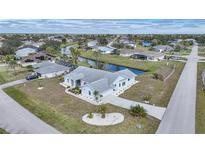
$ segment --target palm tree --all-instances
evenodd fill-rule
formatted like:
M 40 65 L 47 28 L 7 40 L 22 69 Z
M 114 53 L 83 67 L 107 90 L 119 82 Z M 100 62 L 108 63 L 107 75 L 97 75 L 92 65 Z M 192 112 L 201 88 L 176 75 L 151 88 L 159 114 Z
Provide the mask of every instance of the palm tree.
M 105 114 L 107 110 L 107 107 L 104 105 L 99 105 L 97 109 L 97 112 L 100 113 L 102 118 L 105 118 Z
M 17 65 L 17 64 L 16 60 L 12 59 L 9 63 L 9 65 L 14 71 L 14 75 L 16 75 L 16 69 L 15 69 Z
M 76 48 L 77 49 L 72 48 L 70 49 L 71 53 L 71 59 L 73 64 L 76 65 L 78 64 L 78 57 L 80 56 L 81 50 L 80 50 Z

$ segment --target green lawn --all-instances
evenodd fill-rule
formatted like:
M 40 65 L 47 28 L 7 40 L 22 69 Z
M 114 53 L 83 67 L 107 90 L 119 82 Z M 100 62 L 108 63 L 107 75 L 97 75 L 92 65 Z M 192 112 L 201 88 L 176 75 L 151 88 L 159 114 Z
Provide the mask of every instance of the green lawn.
M 205 47 L 203 46 L 199 46 L 199 48 L 198 55 L 201 56 L 205 57 Z
M 56 78 L 52 79 L 48 79 L 42 80 L 42 84 L 45 88 L 41 90 L 38 90 L 38 80 L 32 81 L 28 83 L 5 89 L 5 92 L 26 108 L 44 121 L 51 125 L 60 131 L 64 133 L 125 133 L 155 133 L 156 130 L 159 124 L 159 120 L 149 116 L 145 118 L 136 118 L 131 116 L 128 112 L 128 110 L 113 106 L 107 104 L 108 112 L 118 112 L 122 113 L 125 117 L 125 119 L 123 123 L 114 126 L 100 127 L 88 125 L 81 120 L 82 116 L 87 113 L 96 111 L 96 106 L 81 100 L 77 98 L 67 94 L 65 94 L 63 87 L 59 85 L 59 80 Z M 136 124 L 142 124 L 144 128 L 136 128 Z
M 151 96 L 150 104 L 156 104 L 154 105 L 159 106 L 165 107 L 168 105 L 169 101 L 170 98 L 174 90 L 178 80 L 180 76 L 184 66 L 184 63 L 178 62 L 175 63 L 176 68 L 174 74 L 172 74 L 172 76 L 165 81 L 158 80 L 154 79 L 153 78 L 152 74 L 144 74 L 137 77 L 137 81 L 141 81 L 130 88 L 122 94 L 119 96 L 121 97 L 137 101 L 143 102 L 145 97 L 147 96 Z M 160 72 L 164 72 L 163 71 L 168 75 L 172 70 L 168 73 L 168 69 L 163 67 L 163 69 L 160 69 Z
M 0 66 L 0 84 L 1 84 L 12 81 L 19 79 L 25 78 L 26 74 L 27 75 L 31 73 L 25 68 L 19 67 L 16 68 L 16 74 L 13 69 L 8 68 L 7 66 Z
M 196 133 L 205 133 L 205 91 L 202 90 L 202 83 L 201 74 L 203 69 L 205 69 L 205 63 L 198 63 L 198 73 L 197 80 L 198 78 L 197 83 L 197 96 L 196 113 Z
M 8 134 L 4 129 L 0 128 L 0 134 Z
M 158 62 L 146 61 L 141 61 L 127 57 L 124 57 L 116 55 L 101 55 L 100 57 L 100 61 L 107 63 L 111 63 L 113 64 L 125 66 L 142 70 L 151 72 L 155 72 L 158 68 L 162 66 L 166 66 L 167 62 L 165 61 Z M 89 51 L 87 52 L 83 52 L 81 53 L 81 57 L 87 58 L 95 60 L 95 56 L 93 55 L 93 51 Z M 168 62 L 171 63 L 173 62 Z

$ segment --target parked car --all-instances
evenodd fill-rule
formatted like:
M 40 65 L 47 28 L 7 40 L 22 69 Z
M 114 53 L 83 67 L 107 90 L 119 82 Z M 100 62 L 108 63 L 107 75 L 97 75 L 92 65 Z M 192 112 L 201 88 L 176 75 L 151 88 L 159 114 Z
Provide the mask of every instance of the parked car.
M 34 74 L 35 75 L 30 75 L 26 76 L 26 79 L 29 80 L 37 79 L 38 77 L 38 75 Z

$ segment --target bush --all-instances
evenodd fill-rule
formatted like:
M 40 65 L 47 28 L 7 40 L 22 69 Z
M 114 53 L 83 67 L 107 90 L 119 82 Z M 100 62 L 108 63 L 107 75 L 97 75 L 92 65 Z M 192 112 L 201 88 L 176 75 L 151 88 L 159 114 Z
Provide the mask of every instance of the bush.
M 164 79 L 163 75 L 156 73 L 153 74 L 153 79 L 159 80 L 163 81 Z
M 68 90 L 75 94 L 81 94 L 81 89 L 79 87 L 75 87 L 75 88 Z
M 146 117 L 147 116 L 147 112 L 142 106 L 138 105 L 136 106 L 131 106 L 130 111 L 129 109 L 129 113 L 133 116 L 138 117 Z
M 107 108 L 105 105 L 99 105 L 97 109 L 97 112 L 103 115 L 100 117 L 105 118 L 105 115 Z
M 150 101 L 152 97 L 151 95 L 146 95 L 148 96 L 144 96 L 143 100 L 146 101 Z
M 93 117 L 93 113 L 91 112 L 89 112 L 87 117 L 90 119 L 94 118 Z

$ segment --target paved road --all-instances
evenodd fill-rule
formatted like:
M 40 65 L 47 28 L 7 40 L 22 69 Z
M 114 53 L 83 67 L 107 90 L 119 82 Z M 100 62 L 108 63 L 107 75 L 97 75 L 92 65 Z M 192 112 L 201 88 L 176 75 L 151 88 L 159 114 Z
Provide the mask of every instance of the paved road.
M 14 134 L 20 133 L 21 134 L 52 134 L 61 133 L 55 129 L 44 122 L 28 111 L 20 105 L 14 100 L 5 93 L 1 88 L 3 88 L 25 82 L 25 80 L 17 80 L 19 81 L 12 82 L 1 86 L 0 91 L 0 128 L 2 128 L 6 130 L 8 132 Z
M 103 100 L 104 103 L 109 103 L 113 105 L 121 107 L 126 109 L 130 109 L 131 106 L 135 106 L 138 105 L 142 106 L 146 109 L 148 114 L 156 118 L 161 120 L 164 113 L 166 109 L 167 108 L 159 107 L 143 103 L 133 101 L 119 97 L 117 96 L 112 95 L 105 97 Z
M 177 84 L 175 89 L 172 95 L 169 103 L 158 129 L 156 133 L 160 133 L 165 134 L 169 133 L 172 134 L 185 134 L 189 133 L 191 134 L 195 133 L 195 116 L 196 94 L 197 72 L 198 51 L 198 47 L 196 44 L 193 48 L 191 53 L 186 64 Z
M 13 86 L 27 82 L 27 80 L 25 79 L 22 79 L 18 80 L 7 83 L 0 85 L 0 89 L 2 89 Z

